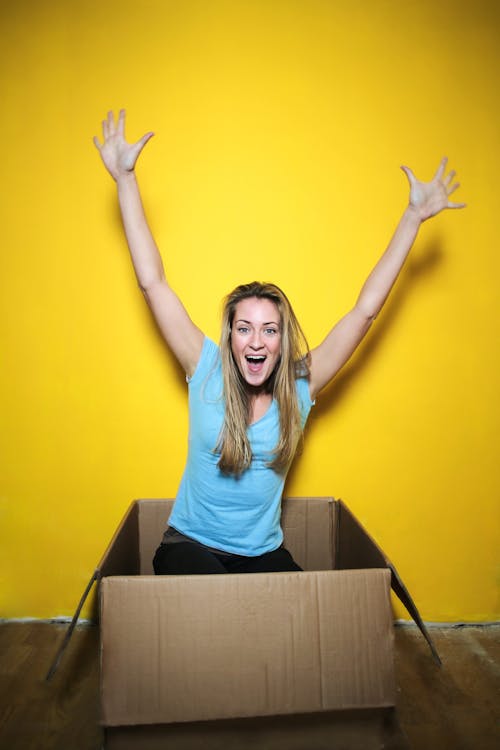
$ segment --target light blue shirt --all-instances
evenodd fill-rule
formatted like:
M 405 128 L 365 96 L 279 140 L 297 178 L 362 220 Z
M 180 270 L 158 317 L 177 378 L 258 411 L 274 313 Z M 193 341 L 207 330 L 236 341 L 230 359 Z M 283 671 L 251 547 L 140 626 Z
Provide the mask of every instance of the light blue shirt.
M 205 338 L 199 362 L 193 375 L 189 380 L 189 441 L 187 462 L 169 522 L 178 531 L 208 546 L 228 552 L 248 556 L 260 555 L 278 548 L 282 542 L 283 536 L 280 524 L 281 500 L 286 475 L 277 473 L 268 466 L 279 438 L 279 412 L 274 398 L 268 410 L 259 420 L 248 427 L 248 434 L 253 457 L 250 467 L 238 477 L 223 474 L 217 466 L 220 454 L 214 452 L 223 425 L 224 411 L 222 368 L 218 345 L 209 339 Z M 295 381 L 303 427 L 312 406 L 307 378 L 300 378 Z

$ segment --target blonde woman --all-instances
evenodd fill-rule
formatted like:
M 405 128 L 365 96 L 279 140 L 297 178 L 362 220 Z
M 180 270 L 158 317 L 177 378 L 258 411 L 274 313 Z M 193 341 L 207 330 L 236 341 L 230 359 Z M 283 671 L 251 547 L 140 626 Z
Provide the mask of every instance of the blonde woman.
M 192 320 L 166 279 L 162 261 L 144 214 L 135 172 L 136 160 L 153 133 L 146 133 L 136 144 L 125 141 L 125 112 L 121 109 L 117 121 L 111 111 L 103 122 L 103 142 L 93 139 L 107 169 L 115 181 L 124 228 L 138 282 L 166 342 L 186 374 L 189 385 L 190 438 L 187 462 L 167 529 L 153 561 L 156 574 L 259 572 L 301 570 L 281 543 L 280 508 L 284 482 L 314 400 L 353 354 L 381 309 L 409 253 L 422 222 L 447 208 L 461 208 L 466 204 L 451 202 L 450 195 L 457 189 L 453 170 L 446 175 L 446 159 L 442 160 L 433 179 L 427 183 L 419 181 L 408 167 L 403 167 L 410 184 L 409 203 L 384 254 L 369 275 L 353 308 L 336 324 L 320 344 L 310 351 L 287 297 L 276 285 L 254 282 L 237 287 L 225 300 L 220 346 L 208 339 Z

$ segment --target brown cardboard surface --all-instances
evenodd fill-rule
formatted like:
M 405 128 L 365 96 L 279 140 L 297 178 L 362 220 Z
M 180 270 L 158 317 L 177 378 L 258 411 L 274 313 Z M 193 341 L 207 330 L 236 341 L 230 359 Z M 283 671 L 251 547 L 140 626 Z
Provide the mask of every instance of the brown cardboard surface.
M 284 534 L 284 544 L 297 562 L 306 571 L 321 570 L 331 570 L 334 566 L 336 537 L 334 533 L 336 510 L 336 504 L 333 498 L 323 497 L 306 498 L 302 497 L 284 498 L 282 505 L 281 523 Z
M 139 519 L 139 503 L 132 503 L 121 521 L 96 570 L 98 578 L 119 574 L 139 575 L 139 540 L 140 536 Z
M 178 750 L 286 750 L 382 750 L 409 750 L 409 744 L 399 724 L 394 709 L 359 709 L 301 715 L 255 718 L 167 725 L 157 725 L 126 727 L 112 727 L 106 729 L 106 750 L 164 750 L 169 747 Z
M 173 500 L 148 500 L 144 499 L 136 502 L 139 510 L 140 528 L 139 550 L 140 566 L 140 571 L 141 575 L 151 575 L 154 573 L 152 563 L 155 551 L 161 542 L 174 502 Z
M 396 701 L 392 657 L 392 622 L 389 598 L 390 574 L 385 568 L 366 571 L 330 571 L 220 576 L 111 577 L 101 581 L 101 702 L 103 723 L 107 726 L 194 721 L 209 719 L 298 713 L 356 707 L 391 706 Z

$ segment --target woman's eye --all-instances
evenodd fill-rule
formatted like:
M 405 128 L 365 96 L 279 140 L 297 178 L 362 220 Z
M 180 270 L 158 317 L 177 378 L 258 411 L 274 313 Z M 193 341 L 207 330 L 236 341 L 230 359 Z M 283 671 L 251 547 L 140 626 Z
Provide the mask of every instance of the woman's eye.
M 277 334 L 278 331 L 277 330 L 272 328 L 267 328 L 269 329 L 265 329 L 265 331 L 266 335 L 270 335 L 271 336 Z
M 237 328 L 237 331 L 242 334 L 244 334 L 248 333 L 248 327 L 241 326 Z

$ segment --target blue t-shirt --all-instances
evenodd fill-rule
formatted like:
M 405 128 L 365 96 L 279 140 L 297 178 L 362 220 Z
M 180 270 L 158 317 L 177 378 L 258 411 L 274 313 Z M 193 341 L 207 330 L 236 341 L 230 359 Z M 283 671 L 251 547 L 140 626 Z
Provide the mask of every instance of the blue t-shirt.
M 266 413 L 256 422 L 247 428 L 252 454 L 251 466 L 238 477 L 222 474 L 217 465 L 220 455 L 214 452 L 223 425 L 224 411 L 222 368 L 219 348 L 211 339 L 205 338 L 199 362 L 193 375 L 189 380 L 189 441 L 187 463 L 168 524 L 180 532 L 210 547 L 232 553 L 249 556 L 260 555 L 278 548 L 284 539 L 280 524 L 281 500 L 285 476 L 268 467 L 279 438 L 279 416 L 277 404 L 274 399 Z M 307 378 L 298 378 L 296 382 L 299 407 L 304 427 L 312 405 Z

